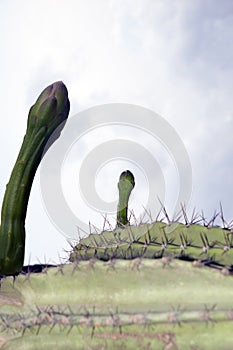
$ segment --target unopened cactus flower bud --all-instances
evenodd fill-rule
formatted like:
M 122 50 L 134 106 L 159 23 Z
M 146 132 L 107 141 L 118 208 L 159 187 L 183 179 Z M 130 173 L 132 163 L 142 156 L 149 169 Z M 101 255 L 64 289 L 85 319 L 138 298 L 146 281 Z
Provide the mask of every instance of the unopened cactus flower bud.
M 128 224 L 129 223 L 127 215 L 128 209 L 128 205 L 129 197 L 135 185 L 135 182 L 133 174 L 128 170 L 121 173 L 118 184 L 119 196 L 119 198 L 117 212 L 117 226 L 124 226 Z
M 14 274 L 20 272 L 22 268 L 24 260 L 25 242 L 25 221 L 28 201 L 33 180 L 38 166 L 44 153 L 59 136 L 62 129 L 68 116 L 70 105 L 68 97 L 68 93 L 65 85 L 59 81 L 45 88 L 38 98 L 36 102 L 31 108 L 29 113 L 26 133 L 15 165 L 12 172 L 10 180 L 7 186 L 3 202 L 1 216 L 0 241 L 0 275 Z M 58 130 L 59 126 L 59 133 L 52 134 Z
M 66 120 L 69 112 L 70 106 L 67 89 L 63 82 L 58 81 L 45 88 L 38 98 L 34 105 L 31 107 L 28 118 L 28 131 L 32 130 L 32 128 L 44 126 L 48 127 L 48 133 L 51 134 L 62 122 Z

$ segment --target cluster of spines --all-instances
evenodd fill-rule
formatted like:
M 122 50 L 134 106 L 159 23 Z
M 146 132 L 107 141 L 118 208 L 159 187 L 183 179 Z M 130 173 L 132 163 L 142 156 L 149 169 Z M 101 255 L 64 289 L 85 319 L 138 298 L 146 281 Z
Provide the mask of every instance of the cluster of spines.
M 220 205 L 220 212 L 213 215 L 212 219 L 207 222 L 203 214 L 199 218 L 193 211 L 191 220 L 188 220 L 185 207 L 182 206 L 182 214 L 184 219 L 184 223 L 170 220 L 166 210 L 163 208 L 164 215 L 168 222 L 158 221 L 151 224 L 140 224 L 137 226 L 126 226 L 122 228 L 117 228 L 111 231 L 104 231 L 100 234 L 96 233 L 92 234 L 85 238 L 80 240 L 79 244 L 74 249 L 70 256 L 70 260 L 82 259 L 87 260 L 93 257 L 102 260 L 119 259 L 131 259 L 140 257 L 151 258 L 160 258 L 170 256 L 176 258 L 194 261 L 198 260 L 209 266 L 219 268 L 226 267 L 231 273 L 233 269 L 233 255 L 232 251 L 233 245 L 233 241 L 232 224 L 227 225 L 223 215 L 222 207 Z M 218 216 L 222 219 L 223 228 L 214 225 L 215 221 Z M 202 225 L 199 223 L 202 219 Z
M 203 209 L 199 214 L 194 207 L 189 219 L 186 206 L 183 204 L 180 205 L 180 211 L 171 218 L 168 213 L 168 212 L 160 200 L 161 207 L 154 221 L 151 214 L 145 207 L 144 209 L 144 213 L 138 221 L 133 210 L 129 210 L 129 222 L 133 221 L 133 225 L 138 226 L 146 223 L 150 223 L 159 221 L 161 222 L 165 222 L 170 225 L 177 222 L 182 223 L 187 227 L 191 225 L 198 224 L 208 228 L 212 228 L 217 226 L 230 231 L 233 232 L 233 220 L 229 222 L 225 219 L 223 209 L 221 203 L 220 204 L 219 212 L 215 210 L 211 218 L 207 219 L 203 211 Z M 88 236 L 94 232 L 99 233 L 97 227 L 89 222 L 89 233 L 85 232 L 80 233 L 79 227 L 77 227 L 79 240 L 84 236 L 82 235 Z M 108 230 L 113 231 L 115 227 L 112 226 L 106 215 L 102 218 L 104 219 L 102 231 Z M 124 225 L 121 226 L 124 227 Z
M 81 307 L 74 312 L 72 306 L 51 306 L 41 307 L 37 306 L 36 309 L 29 314 L 0 314 L 0 324 L 2 332 L 19 333 L 23 334 L 28 331 L 38 334 L 44 325 L 47 329 L 48 333 L 51 333 L 55 326 L 59 327 L 60 331 L 65 331 L 67 336 L 74 327 L 85 327 L 91 330 L 92 337 L 95 331 L 110 327 L 113 330 L 118 330 L 121 334 L 125 327 L 136 325 L 147 327 L 152 327 L 161 324 L 175 325 L 182 326 L 182 324 L 203 323 L 209 324 L 226 321 L 227 322 L 233 322 L 233 309 L 217 309 L 216 305 L 209 307 L 205 306 L 201 309 L 193 309 L 186 310 L 179 307 L 176 309 L 173 308 L 167 311 L 148 311 L 145 313 L 134 312 L 134 313 L 121 312 L 117 309 L 104 313 L 94 307 L 90 311 L 85 307 Z

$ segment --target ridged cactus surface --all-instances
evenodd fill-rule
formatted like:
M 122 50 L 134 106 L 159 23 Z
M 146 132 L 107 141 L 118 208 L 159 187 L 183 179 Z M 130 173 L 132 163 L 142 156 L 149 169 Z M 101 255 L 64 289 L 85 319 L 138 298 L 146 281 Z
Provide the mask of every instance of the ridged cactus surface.
M 187 225 L 175 222 L 172 224 L 168 224 L 159 221 L 151 224 L 142 224 L 138 226 L 127 226 L 124 228 L 117 228 L 112 231 L 105 231 L 100 234 L 92 234 L 86 238 L 82 239 L 74 249 L 70 257 L 71 261 L 78 259 L 84 259 L 97 258 L 103 260 L 108 260 L 114 258 L 131 259 L 140 257 L 147 258 L 175 257 L 190 260 L 200 260 L 211 266 L 224 266 L 231 270 L 233 263 L 233 253 L 232 234 L 231 230 L 218 227 L 207 227 L 197 224 Z
M 14 281 L 12 277 L 3 278 L 0 293 L 0 339 L 1 349 L 20 349 L 24 350 L 41 349 L 119 349 L 179 349 L 184 350 L 205 349 L 233 349 L 232 331 L 233 327 L 233 278 L 217 270 L 204 267 L 198 267 L 194 264 L 173 259 L 141 259 L 137 258 L 129 261 L 119 259 L 106 262 L 93 259 L 86 261 L 77 261 L 72 264 L 45 269 L 42 273 L 28 273 L 19 275 Z

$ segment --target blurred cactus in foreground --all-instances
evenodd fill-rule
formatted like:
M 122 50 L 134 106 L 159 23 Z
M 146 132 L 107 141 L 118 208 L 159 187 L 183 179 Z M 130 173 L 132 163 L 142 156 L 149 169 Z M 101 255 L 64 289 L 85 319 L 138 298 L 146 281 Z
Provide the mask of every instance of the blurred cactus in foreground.
M 0 240 L 0 275 L 19 273 L 23 267 L 25 244 L 25 221 L 29 197 L 32 184 L 36 171 L 46 147 L 48 148 L 47 143 L 50 138 L 60 125 L 62 128 L 68 116 L 70 106 L 66 86 L 61 82 L 56 82 L 45 89 L 40 95 L 36 102 L 31 108 L 29 113 L 26 134 L 8 184 L 6 189 L 2 207 L 1 217 Z
M 109 349 L 113 350 L 122 349 L 194 350 L 233 349 L 232 331 L 233 327 L 233 311 L 232 307 L 233 293 L 233 280 L 231 276 L 226 276 L 217 270 L 204 267 L 178 260 L 160 259 L 138 259 L 128 260 L 117 259 L 105 262 L 92 259 L 88 261 L 76 261 L 72 264 L 57 267 L 45 268 L 43 272 L 36 274 L 29 271 L 23 275 L 19 275 L 14 282 L 11 277 L 3 278 L 0 293 L 0 342 L 2 350 L 65 349 Z

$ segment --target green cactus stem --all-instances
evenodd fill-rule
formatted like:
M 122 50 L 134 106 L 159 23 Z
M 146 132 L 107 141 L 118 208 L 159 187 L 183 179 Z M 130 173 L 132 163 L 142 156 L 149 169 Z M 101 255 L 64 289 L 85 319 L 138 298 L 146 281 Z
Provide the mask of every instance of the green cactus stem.
M 197 224 L 186 225 L 181 223 L 174 222 L 173 224 L 167 224 L 160 221 L 149 224 L 143 224 L 136 226 L 128 226 L 124 228 L 117 228 L 112 231 L 105 231 L 100 234 L 92 234 L 86 238 L 82 239 L 74 249 L 70 256 L 71 261 L 95 258 L 103 260 L 109 260 L 113 258 L 133 259 L 134 258 L 153 258 L 171 257 L 189 260 L 199 260 L 210 266 L 223 266 L 232 269 L 233 265 L 233 248 L 232 233 L 229 229 L 217 227 L 207 227 Z
M 167 224 L 161 221 L 148 224 L 141 224 L 137 226 L 129 226 L 127 215 L 129 197 L 135 183 L 133 174 L 127 170 L 121 174 L 118 185 L 119 191 L 119 200 L 117 214 L 117 227 L 112 231 L 104 231 L 100 234 L 91 234 L 87 237 L 81 240 L 70 255 L 70 261 L 81 260 L 86 260 L 95 258 L 106 261 L 115 258 L 122 259 L 147 258 L 156 258 L 169 257 L 190 260 L 199 260 L 210 266 L 225 266 L 229 269 L 233 269 L 233 246 L 232 231 L 226 228 L 222 228 L 215 226 L 205 226 L 193 223 L 188 223 L 186 214 L 184 208 L 182 208 L 186 224 L 175 222 L 170 222 Z
M 129 224 L 128 215 L 128 203 L 131 192 L 133 189 L 135 185 L 134 177 L 132 173 L 128 170 L 123 172 L 120 176 L 119 183 L 118 181 L 119 198 L 117 210 L 117 227 L 123 227 L 128 224 Z
M 77 261 L 72 264 L 44 269 L 42 273 L 33 273 L 29 271 L 24 275 L 20 274 L 13 282 L 12 277 L 3 278 L 0 293 L 0 338 L 1 350 L 66 349 L 91 349 L 95 350 L 104 349 L 146 349 L 171 350 L 180 349 L 184 350 L 203 349 L 233 349 L 232 329 L 233 325 L 233 312 L 232 308 L 233 292 L 233 281 L 232 276 L 227 276 L 221 271 L 201 267 L 197 268 L 194 264 L 174 259 L 169 261 L 164 266 L 164 261 L 157 259 L 148 259 L 123 260 L 119 259 L 105 262 L 92 259 L 88 261 Z
M 59 126 L 62 127 L 68 116 L 70 106 L 66 86 L 61 82 L 57 82 L 47 87 L 40 95 L 36 102 L 31 108 L 29 112 L 26 133 L 17 159 L 8 184 L 7 184 L 1 212 L 0 245 L 0 274 L 4 275 L 17 273 L 21 271 L 24 259 L 25 243 L 25 221 L 28 201 L 32 184 L 37 168 L 40 163 L 45 147 L 48 147 L 47 143 L 51 136 Z

